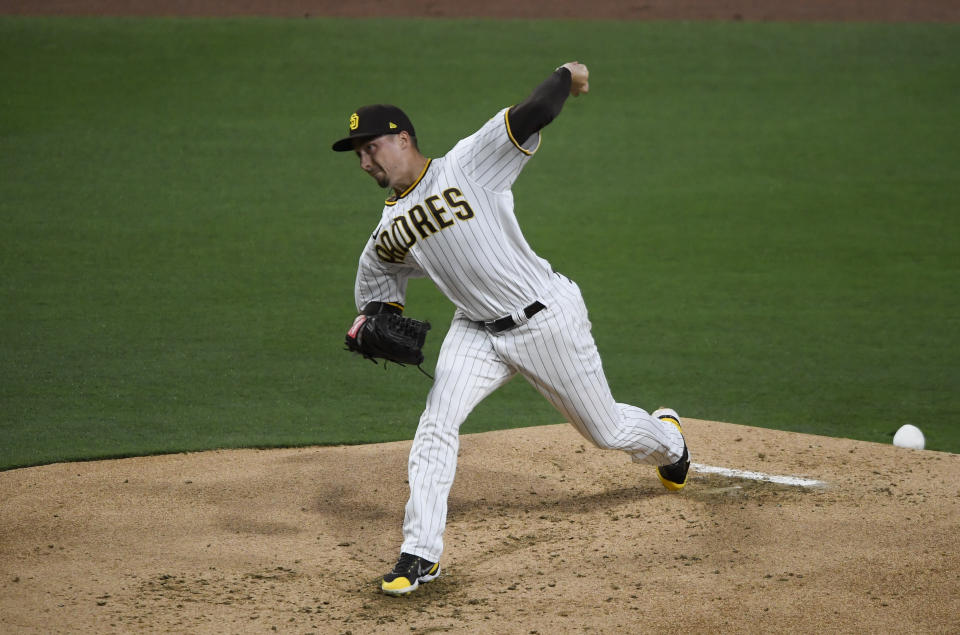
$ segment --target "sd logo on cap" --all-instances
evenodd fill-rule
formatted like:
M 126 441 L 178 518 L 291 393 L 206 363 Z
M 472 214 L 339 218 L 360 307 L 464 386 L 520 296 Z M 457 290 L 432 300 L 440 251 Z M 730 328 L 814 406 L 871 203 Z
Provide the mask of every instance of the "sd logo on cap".
M 370 139 L 387 134 L 396 134 L 405 131 L 415 138 L 414 127 L 404 112 L 399 108 L 393 105 L 378 104 L 364 106 L 360 108 L 350 116 L 348 136 L 335 142 L 332 146 L 332 150 L 340 152 L 353 150 L 354 141 Z

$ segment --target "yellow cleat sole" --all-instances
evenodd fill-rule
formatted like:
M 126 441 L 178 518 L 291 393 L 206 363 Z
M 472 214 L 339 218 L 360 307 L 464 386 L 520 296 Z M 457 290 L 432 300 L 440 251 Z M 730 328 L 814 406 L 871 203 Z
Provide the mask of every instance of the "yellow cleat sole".
M 404 595 L 417 589 L 419 585 L 418 581 L 410 582 L 406 577 L 400 577 L 388 583 L 383 581 L 381 584 L 381 590 L 385 593 L 391 595 Z
M 421 583 L 427 583 L 439 577 L 440 571 L 439 563 L 435 563 L 433 567 L 425 574 L 412 582 L 408 578 L 401 576 L 389 582 L 381 580 L 381 590 L 388 595 L 399 596 L 408 594 L 416 590 Z
M 665 488 L 670 491 L 680 491 L 686 486 L 686 477 L 683 483 L 676 483 L 665 478 L 661 473 L 659 466 L 656 471 L 660 481 Z M 674 425 L 682 433 L 682 428 L 678 420 L 672 416 L 668 415 L 664 415 L 659 417 L 661 420 L 668 421 Z
M 660 481 L 665 488 L 670 491 L 679 491 L 683 489 L 686 484 L 686 480 L 681 484 L 675 483 L 664 478 L 660 473 L 658 468 L 657 475 Z

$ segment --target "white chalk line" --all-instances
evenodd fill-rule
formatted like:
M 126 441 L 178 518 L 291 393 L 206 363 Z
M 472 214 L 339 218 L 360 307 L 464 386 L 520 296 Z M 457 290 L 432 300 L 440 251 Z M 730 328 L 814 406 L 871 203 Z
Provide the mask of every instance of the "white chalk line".
M 826 482 L 812 479 L 808 479 L 794 476 L 772 475 L 759 472 L 750 471 L 692 463 L 691 467 L 698 472 L 702 473 L 715 474 L 737 478 L 763 481 L 793 486 L 804 487 L 822 487 L 826 486 Z

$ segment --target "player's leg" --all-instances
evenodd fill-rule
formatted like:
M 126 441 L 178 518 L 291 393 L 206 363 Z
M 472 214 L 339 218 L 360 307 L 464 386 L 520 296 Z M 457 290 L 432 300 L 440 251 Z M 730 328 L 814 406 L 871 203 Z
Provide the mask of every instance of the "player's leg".
M 666 465 L 679 461 L 684 449 L 683 437 L 675 425 L 656 418 L 640 407 L 615 402 L 606 379 L 599 354 L 591 334 L 587 311 L 578 287 L 563 277 L 561 282 L 554 285 L 546 302 L 549 306 L 528 323 L 494 338 L 494 344 L 503 358 L 521 368 L 521 372 L 583 436 L 601 448 L 622 450 L 630 454 L 634 461 L 655 465 Z
M 410 492 L 403 528 L 404 540 L 401 552 L 417 555 L 431 562 L 438 561 L 443 548 L 442 538 L 447 518 L 447 499 L 454 480 L 459 442 L 459 428 L 470 412 L 480 401 L 511 378 L 515 371 L 500 360 L 490 343 L 490 336 L 483 327 L 462 317 L 456 317 L 442 345 L 435 372 L 435 380 L 419 423 L 410 454 L 408 467 Z

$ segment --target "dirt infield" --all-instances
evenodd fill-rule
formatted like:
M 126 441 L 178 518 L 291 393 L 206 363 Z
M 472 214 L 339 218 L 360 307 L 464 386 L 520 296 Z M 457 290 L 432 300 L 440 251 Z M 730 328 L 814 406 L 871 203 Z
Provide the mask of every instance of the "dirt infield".
M 687 630 L 695 632 L 956 632 L 960 605 L 960 456 L 692 420 L 685 425 L 696 463 L 823 480 L 823 487 L 799 487 L 695 473 L 686 491 L 673 495 L 662 488 L 650 468 L 631 464 L 624 454 L 593 449 L 567 424 L 463 436 L 441 578 L 406 599 L 379 595 L 377 579 L 395 560 L 407 486 L 404 479 L 408 442 L 364 446 L 265 451 L 228 451 L 49 466 L 0 472 L 0 632 L 366 633 L 446 631 L 516 633 Z

